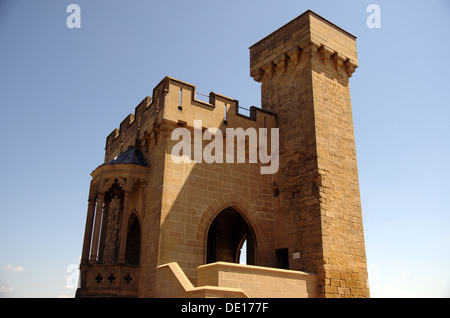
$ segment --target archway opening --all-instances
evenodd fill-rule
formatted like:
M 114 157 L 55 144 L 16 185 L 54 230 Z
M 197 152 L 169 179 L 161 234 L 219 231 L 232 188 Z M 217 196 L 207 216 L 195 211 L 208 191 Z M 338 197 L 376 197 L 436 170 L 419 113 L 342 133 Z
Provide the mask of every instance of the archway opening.
M 229 207 L 219 213 L 212 223 L 208 232 L 207 243 L 207 263 L 210 263 L 220 261 L 245 264 L 254 265 L 255 261 L 255 237 L 253 229 L 246 221 L 238 211 L 231 207 Z
M 130 218 L 128 226 L 125 255 L 125 263 L 133 265 L 139 265 L 140 261 L 140 245 L 141 237 L 139 221 L 136 215 L 134 213 Z
M 240 247 L 238 247 L 238 249 L 237 254 L 238 252 L 237 258 L 236 258 L 239 264 L 247 264 L 247 238 L 245 235 L 245 237 L 240 245 Z

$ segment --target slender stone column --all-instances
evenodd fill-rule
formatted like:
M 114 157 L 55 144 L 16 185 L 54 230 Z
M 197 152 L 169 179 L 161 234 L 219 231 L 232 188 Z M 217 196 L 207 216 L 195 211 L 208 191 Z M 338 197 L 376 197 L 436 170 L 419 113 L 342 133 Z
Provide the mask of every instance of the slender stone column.
M 124 197 L 124 203 L 122 216 L 120 234 L 119 236 L 120 242 L 118 261 L 118 263 L 124 264 L 125 260 L 125 251 L 126 243 L 127 229 L 129 214 L 129 205 L 131 193 L 128 191 L 126 191 Z
M 88 208 L 86 220 L 85 233 L 82 252 L 81 264 L 86 264 L 88 263 L 90 247 L 94 217 L 94 213 L 95 209 L 96 201 L 95 199 L 89 199 L 88 202 Z
M 104 198 L 104 194 L 102 193 L 98 193 L 97 204 L 95 216 L 95 220 L 93 237 L 91 250 L 90 259 L 91 262 L 96 262 L 97 254 L 98 250 L 98 246 L 100 231 L 101 218 L 103 209 Z

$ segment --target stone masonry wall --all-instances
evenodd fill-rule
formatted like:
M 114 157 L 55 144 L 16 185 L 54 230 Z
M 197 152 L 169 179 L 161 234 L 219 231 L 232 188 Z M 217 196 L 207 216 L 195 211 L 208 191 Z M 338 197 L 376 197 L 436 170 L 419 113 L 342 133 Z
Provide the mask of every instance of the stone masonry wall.
M 342 68 L 337 68 L 327 59 L 324 63 L 319 57 L 313 56 L 313 79 L 315 119 L 318 157 L 317 164 L 320 177 L 319 183 L 321 215 L 321 223 L 325 277 L 325 294 L 332 294 L 342 296 L 369 296 L 367 281 L 367 270 L 358 176 L 357 164 L 349 86 L 347 74 Z
M 226 147 L 225 128 L 269 127 L 275 127 L 276 123 L 273 115 L 260 113 L 256 115 L 254 120 L 237 115 L 236 101 L 215 94 L 214 109 L 206 105 L 199 105 L 192 98 L 193 90 L 185 89 L 182 95 L 182 110 L 178 109 L 179 95 L 180 88 L 186 88 L 186 84 L 173 81 L 165 101 L 166 106 L 164 116 L 165 124 L 166 152 L 164 162 L 164 175 L 160 225 L 161 229 L 159 263 L 177 262 L 192 282 L 196 283 L 197 267 L 206 263 L 207 234 L 210 226 L 217 214 L 228 207 L 232 207 L 238 211 L 255 232 L 257 248 L 256 264 L 267 266 L 275 266 L 275 252 L 273 246 L 273 211 L 274 199 L 272 189 L 272 175 L 261 175 L 259 163 L 225 163 L 199 163 L 175 163 L 171 157 L 171 149 L 180 140 L 171 140 L 170 136 L 173 129 L 182 125 L 188 128 L 193 138 L 194 120 L 202 120 L 203 128 L 220 128 L 224 134 L 223 146 Z M 227 104 L 227 126 L 224 125 L 224 108 Z M 194 145 L 193 140 L 191 145 L 192 153 L 191 159 L 194 159 Z M 209 142 L 205 141 L 201 144 L 204 146 Z

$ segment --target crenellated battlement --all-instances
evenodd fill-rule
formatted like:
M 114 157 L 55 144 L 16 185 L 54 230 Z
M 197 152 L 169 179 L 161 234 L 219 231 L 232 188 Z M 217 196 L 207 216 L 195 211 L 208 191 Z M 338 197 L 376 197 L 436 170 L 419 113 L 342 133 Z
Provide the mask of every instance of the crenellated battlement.
M 344 70 L 347 76 L 351 77 L 358 65 L 356 46 L 356 37 L 320 16 L 309 10 L 250 47 L 250 74 L 256 82 L 261 82 L 265 76 L 270 79 L 278 72 L 284 72 L 290 66 L 297 66 L 301 60 L 309 56 L 318 55 L 324 63 L 330 61 L 337 71 Z
M 134 114 L 130 114 L 121 122 L 119 127 L 112 131 L 106 140 L 105 155 L 105 162 L 110 160 L 131 146 L 137 145 L 145 147 L 161 132 L 169 131 L 178 126 L 194 127 L 194 120 L 201 120 L 205 128 L 213 128 L 240 127 L 244 129 L 251 127 L 258 128 L 273 128 L 277 126 L 276 116 L 272 113 L 253 106 L 250 107 L 248 116 L 240 113 L 239 101 L 214 92 L 209 93 L 207 102 L 199 98 L 196 86 L 167 76 L 153 89 L 153 97 L 145 97 L 136 108 Z

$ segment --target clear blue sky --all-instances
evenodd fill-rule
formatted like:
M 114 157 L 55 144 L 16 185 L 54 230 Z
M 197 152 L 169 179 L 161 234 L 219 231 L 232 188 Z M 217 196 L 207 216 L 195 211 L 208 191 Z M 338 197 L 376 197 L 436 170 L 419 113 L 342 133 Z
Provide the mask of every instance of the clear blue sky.
M 213 91 L 239 100 L 242 106 L 260 105 L 259 85 L 249 75 L 249 46 L 309 9 L 357 36 L 359 67 L 350 80 L 367 255 L 372 297 L 450 297 L 450 210 L 449 205 L 450 109 L 450 2 L 445 0 L 417 1 L 346 0 L 310 1 L 291 0 L 174 1 L 0 0 L 0 133 L 2 153 L 0 157 L 1 197 L 0 248 L 0 297 L 74 297 L 70 271 L 72 264 L 78 265 L 84 232 L 90 174 L 103 161 L 106 136 L 148 95 L 164 76 L 168 75 L 196 85 L 199 92 L 206 93 Z M 373 2 L 381 7 L 381 29 L 371 29 L 366 26 L 367 6 Z M 68 29 L 66 7 L 72 2 L 81 6 L 81 29 Z

